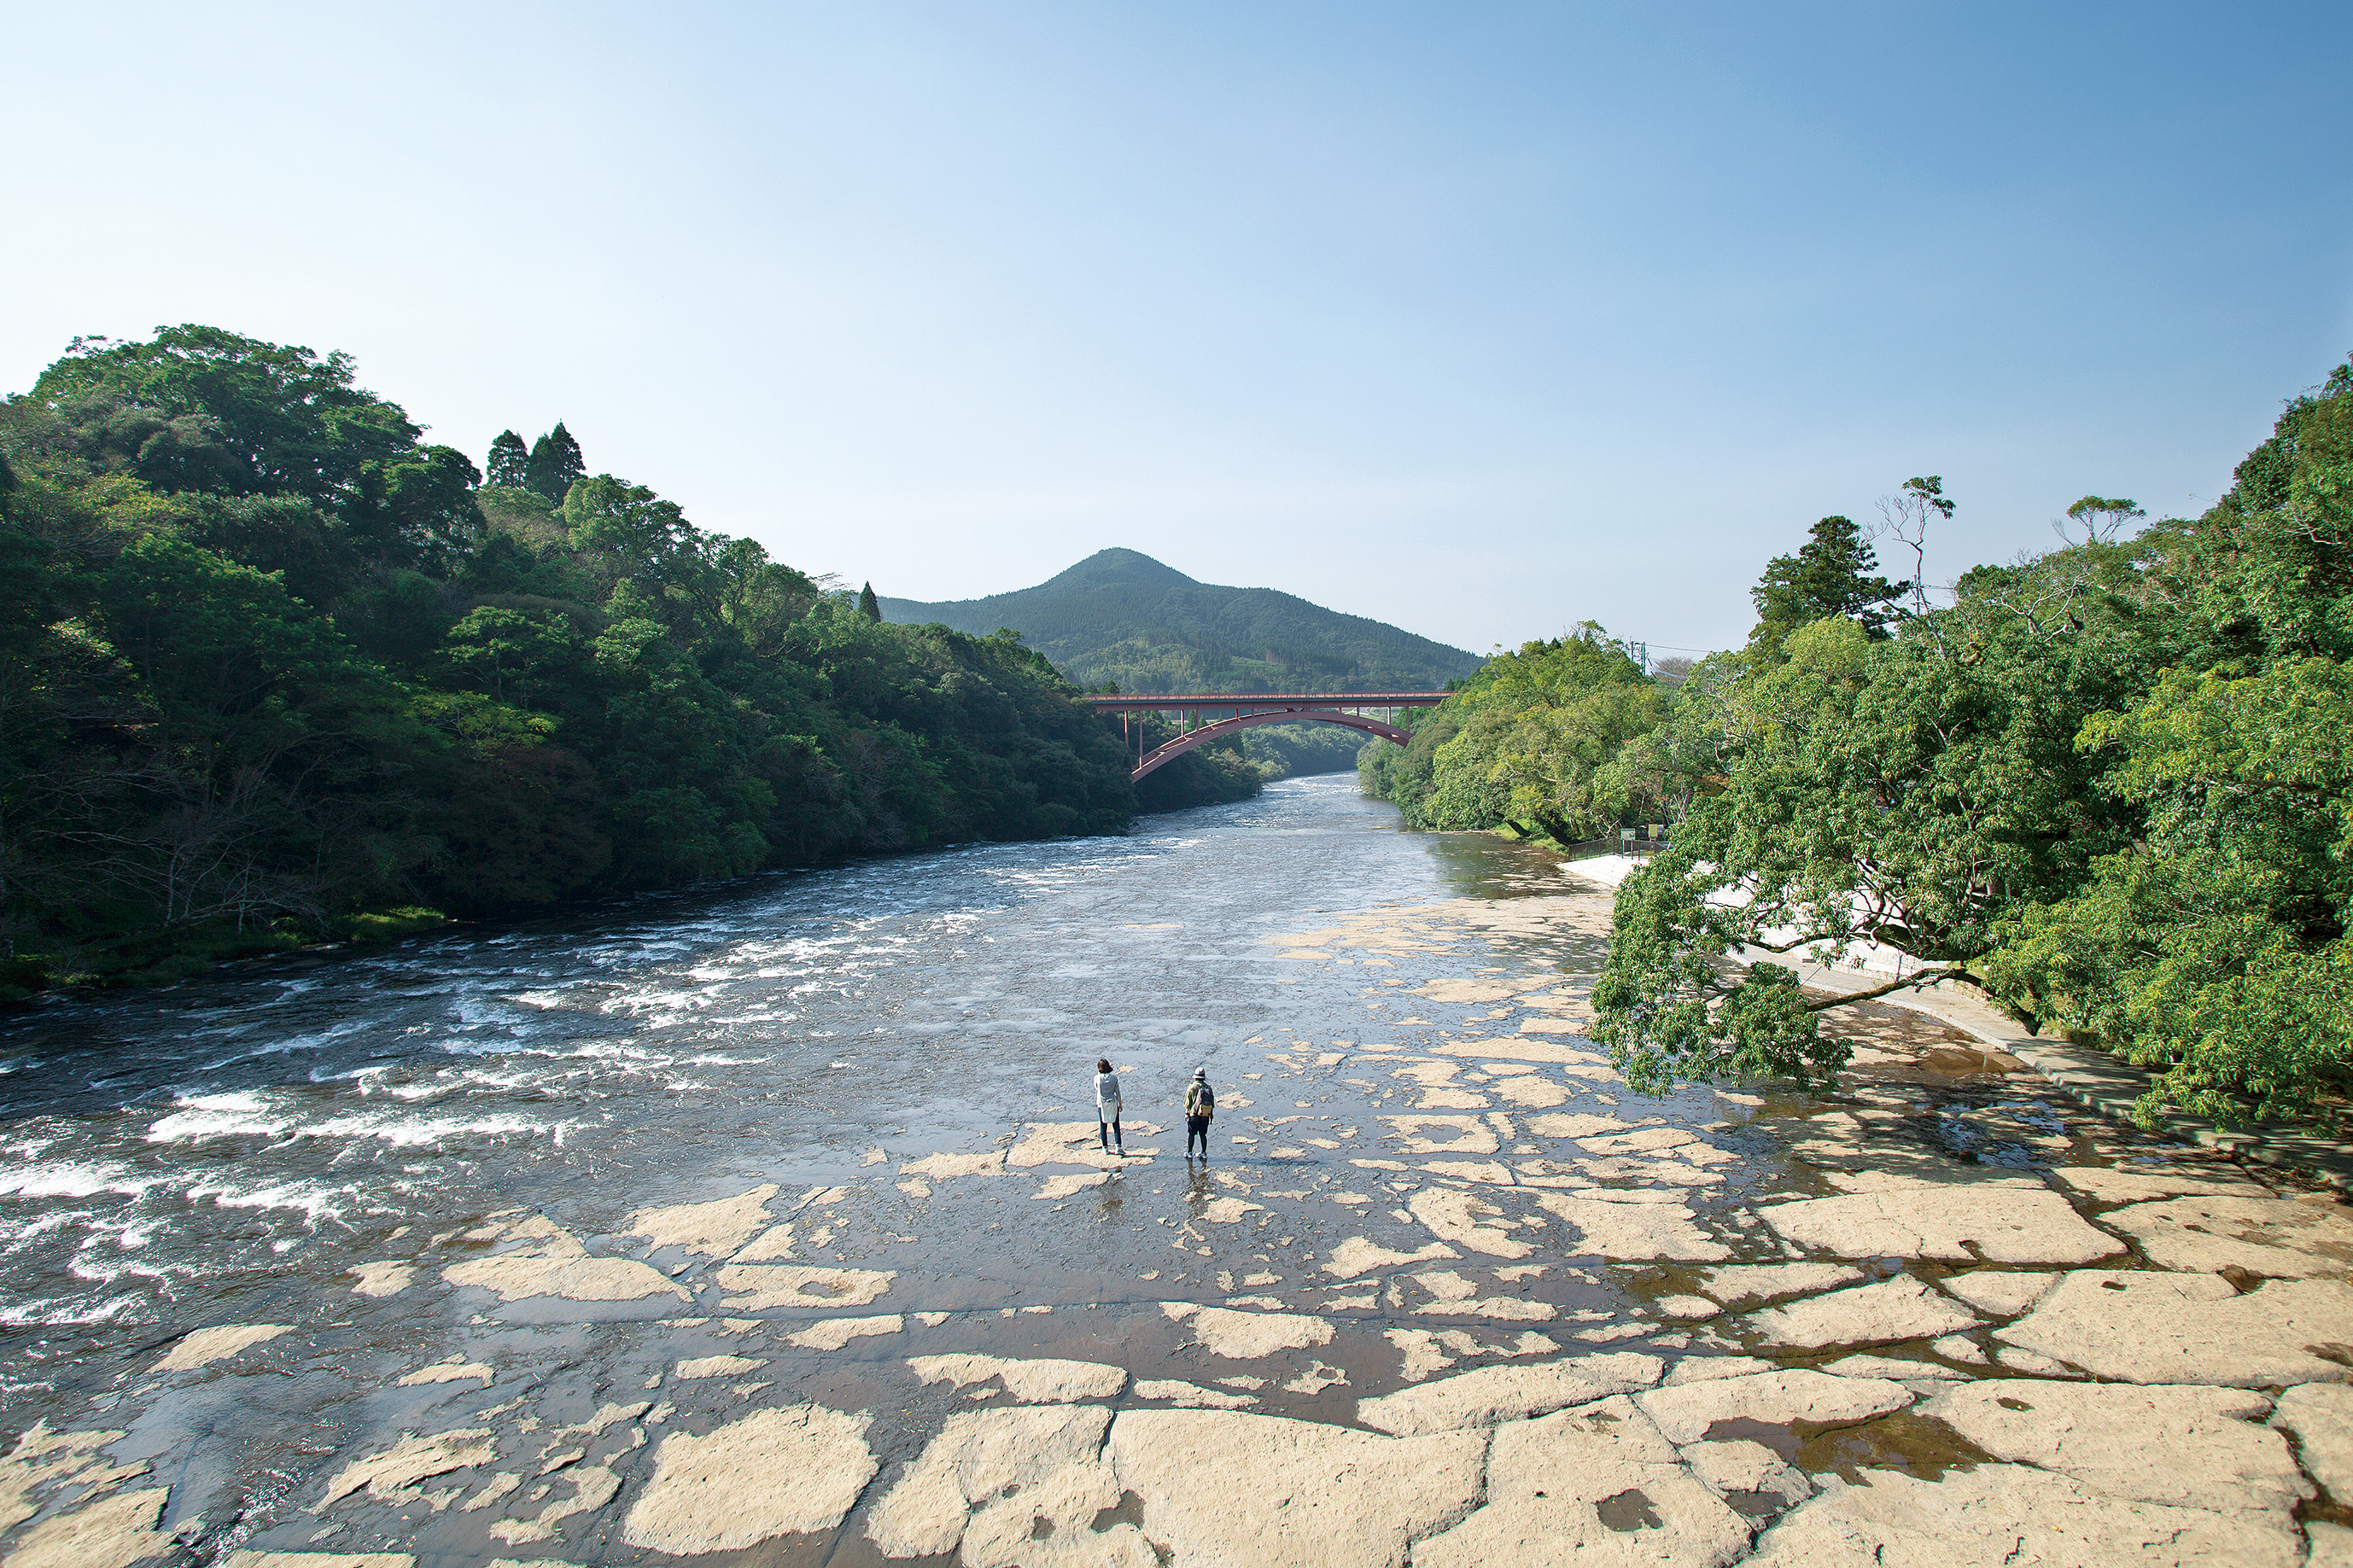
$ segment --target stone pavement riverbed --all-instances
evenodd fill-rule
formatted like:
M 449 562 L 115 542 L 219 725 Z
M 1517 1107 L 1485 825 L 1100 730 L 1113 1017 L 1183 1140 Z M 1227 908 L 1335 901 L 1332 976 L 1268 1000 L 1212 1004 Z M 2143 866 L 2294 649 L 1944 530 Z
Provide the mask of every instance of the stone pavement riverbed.
M 2353 1563 L 2353 1226 L 2335 1199 L 2098 1121 L 1948 1026 L 1881 1004 L 1853 1015 L 1855 1075 L 1831 1095 L 1691 1088 L 1664 1101 L 1631 1096 L 1580 1031 L 1609 897 L 1525 851 L 1478 847 L 1472 883 L 1227 925 L 1171 890 L 1141 893 L 1117 962 L 1034 930 L 1026 963 L 1071 987 L 1155 988 L 1188 963 L 1202 989 L 1182 1016 L 1155 1007 L 1022 1033 L 1018 1048 L 1081 1058 L 1055 1104 L 1020 1106 L 995 1079 L 966 1084 L 991 1116 L 928 1115 L 886 1098 L 792 1146 L 718 1144 L 651 1177 L 625 1159 L 500 1168 L 496 1144 L 437 1201 L 428 1165 L 380 1215 L 315 1222 L 289 1258 L 88 1322 L 26 1327 L 0 1484 L 0 1552 L 9 1566 L 182 1560 L 322 1568 L 536 1563 L 1153 1564 L 1881 1563 Z M 1315 784 L 1273 803 L 1271 830 L 1373 840 L 1377 812 Z M 1207 1167 L 1184 1163 L 1169 1109 L 1195 1063 L 1208 1061 L 1222 1097 Z M 899 992 L 892 1005 L 952 1005 L 961 1038 L 1005 961 L 988 957 Z M 1084 1073 L 1100 1050 L 1121 1068 L 1130 1112 L 1125 1157 L 1101 1151 Z M 1381 835 L 1380 854 L 1433 851 Z

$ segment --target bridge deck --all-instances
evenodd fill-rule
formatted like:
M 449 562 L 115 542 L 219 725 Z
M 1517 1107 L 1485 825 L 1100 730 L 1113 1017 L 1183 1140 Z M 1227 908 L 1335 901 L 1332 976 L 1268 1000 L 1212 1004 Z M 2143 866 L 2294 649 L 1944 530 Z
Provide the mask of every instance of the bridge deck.
M 1384 707 L 1434 707 L 1451 694 L 1440 691 L 1383 691 L 1376 692 L 1275 693 L 1213 693 L 1086 695 L 1079 700 L 1106 711 L 1219 708 Z

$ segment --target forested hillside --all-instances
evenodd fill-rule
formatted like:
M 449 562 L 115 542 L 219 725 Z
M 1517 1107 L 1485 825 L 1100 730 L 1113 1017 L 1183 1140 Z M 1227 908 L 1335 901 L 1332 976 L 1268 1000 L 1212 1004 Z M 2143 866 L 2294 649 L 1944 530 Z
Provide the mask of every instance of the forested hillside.
M 945 842 L 1121 831 L 1138 806 L 1119 736 L 1019 639 L 881 624 L 848 595 L 767 557 L 755 542 L 702 531 L 649 488 L 596 472 L 562 425 L 530 445 L 509 431 L 489 451 L 490 476 L 355 382 L 351 361 L 189 325 L 140 342 L 80 342 L 0 411 L 0 917 L 16 988 L 79 973 L 190 973 L 213 954 L 423 920 Z M 1154 776 L 1156 805 L 1226 797 L 1255 786 L 1235 763 L 1191 759 Z
M 929 604 L 884 596 L 879 602 L 885 619 L 904 624 L 939 623 L 978 636 L 1004 626 L 1015 629 L 1073 681 L 1092 689 L 1109 684 L 1131 692 L 1437 689 L 1479 668 L 1477 657 L 1370 619 L 1335 612 L 1275 590 L 1206 585 L 1134 550 L 1108 548 L 1038 586 L 976 600 Z
M 2197 519 L 2149 521 L 2131 500 L 2087 494 L 2067 509 L 2068 543 L 2035 560 L 1971 570 L 1946 595 L 1882 577 L 1870 535 L 1845 518 L 1824 518 L 1800 550 L 1769 563 L 1754 593 L 1759 621 L 1745 649 L 1709 658 L 1670 692 L 1650 685 L 1596 633 L 1496 659 L 1455 699 L 1419 718 L 1412 748 L 1367 751 L 1364 778 L 1428 826 L 1486 826 L 1514 819 L 1566 838 L 1662 816 L 1676 823 L 1673 845 L 1620 889 L 1595 1028 L 1640 1090 L 1693 1077 L 1834 1074 L 1847 1049 L 1816 1026 L 1834 1000 L 1801 993 L 1793 968 L 1767 962 L 1728 974 L 1718 960 L 1746 946 L 1818 955 L 1867 942 L 1910 956 L 1914 975 L 1977 986 L 2031 1027 L 2109 1048 L 2160 1075 L 2142 1114 L 2169 1104 L 2233 1124 L 2341 1106 L 2353 1068 L 2353 363 L 2290 405 L 2218 502 Z M 1884 503 L 1881 541 L 1915 544 L 1954 512 L 1934 477 L 1913 479 Z

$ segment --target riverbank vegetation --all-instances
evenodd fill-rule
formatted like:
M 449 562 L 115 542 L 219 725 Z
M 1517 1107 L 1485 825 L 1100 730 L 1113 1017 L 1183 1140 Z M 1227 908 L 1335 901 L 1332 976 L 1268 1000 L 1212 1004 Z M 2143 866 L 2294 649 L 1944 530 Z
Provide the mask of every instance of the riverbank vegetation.
M 72 976 L 174 978 L 226 954 L 424 927 L 441 918 L 942 843 L 1118 832 L 1139 808 L 1119 738 L 1020 637 L 882 623 L 871 601 L 768 557 L 757 543 L 700 530 L 650 488 L 596 471 L 570 431 L 498 437 L 485 474 L 356 382 L 351 361 L 188 325 L 140 342 L 79 342 L 0 415 L 0 934 L 9 945 L 0 984 L 16 994 Z M 1207 763 L 1161 770 L 1150 793 L 1159 807 L 1228 797 L 1232 780 Z
M 1906 984 L 1944 977 L 1978 988 L 2033 1029 L 2098 1045 L 2153 1071 L 2144 1119 L 2168 1105 L 2232 1124 L 2305 1115 L 2341 1100 L 2353 1062 L 2353 825 L 2345 735 L 2353 731 L 2353 365 L 2288 407 L 2220 500 L 2197 518 L 2148 521 L 2132 500 L 2091 494 L 2066 509 L 2064 545 L 2037 558 L 1974 569 L 1943 593 L 1880 576 L 1870 534 L 1844 519 L 1824 519 L 1802 550 L 1771 563 L 1755 592 L 1759 621 L 1744 649 L 1706 658 L 1670 690 L 1650 682 L 1595 629 L 1493 661 L 1444 706 L 1417 718 L 1413 747 L 1365 758 L 1366 783 L 1427 826 L 1535 825 L 1563 842 L 1651 816 L 1674 823 L 1673 846 L 1625 881 L 1595 1003 L 1597 1029 L 1636 1089 L 1656 1093 L 1680 1079 L 1835 1073 L 1847 1050 L 1817 1026 L 1831 1000 L 1801 992 L 1787 955 L 1826 956 L 1869 944 L 1905 956 Z M 1955 505 L 1932 477 L 1913 480 L 1883 505 L 1879 542 L 1916 548 Z

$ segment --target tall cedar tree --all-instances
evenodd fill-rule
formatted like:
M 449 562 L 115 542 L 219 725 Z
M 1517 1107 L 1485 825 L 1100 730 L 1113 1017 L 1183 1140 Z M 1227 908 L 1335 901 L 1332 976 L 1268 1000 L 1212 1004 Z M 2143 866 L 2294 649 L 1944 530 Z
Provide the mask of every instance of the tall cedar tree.
M 877 597 L 874 594 L 870 582 L 862 585 L 858 601 L 858 607 L 860 613 L 872 621 L 879 622 L 882 619 Z
M 1870 636 L 1881 637 L 1889 616 L 1882 607 L 1909 590 L 1910 584 L 1893 584 L 1873 574 L 1878 563 L 1871 544 L 1850 519 L 1835 515 L 1823 518 L 1812 527 L 1810 539 L 1796 555 L 1773 558 L 1751 595 L 1760 619 L 1750 638 L 1750 652 L 1778 658 L 1785 637 L 1797 627 L 1826 617 L 1840 616 L 1860 620 Z
M 491 444 L 488 456 L 488 483 L 491 486 L 512 489 L 527 488 L 529 481 L 529 457 L 527 448 L 518 434 L 510 429 L 501 432 Z
M 555 505 L 561 506 L 573 485 L 586 475 L 584 457 L 578 444 L 560 421 L 552 431 L 535 442 L 529 452 L 525 467 L 524 485 Z

